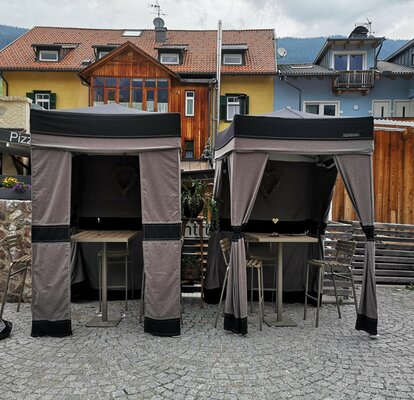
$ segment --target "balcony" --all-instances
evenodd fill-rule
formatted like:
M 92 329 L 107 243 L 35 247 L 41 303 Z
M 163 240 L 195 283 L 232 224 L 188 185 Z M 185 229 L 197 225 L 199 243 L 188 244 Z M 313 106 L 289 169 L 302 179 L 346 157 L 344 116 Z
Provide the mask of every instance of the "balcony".
M 370 89 L 374 87 L 375 71 L 368 70 L 362 71 L 355 70 L 353 71 L 341 71 L 335 79 L 333 83 L 333 89 L 338 93 L 345 91 L 360 91 L 364 94 L 368 93 Z

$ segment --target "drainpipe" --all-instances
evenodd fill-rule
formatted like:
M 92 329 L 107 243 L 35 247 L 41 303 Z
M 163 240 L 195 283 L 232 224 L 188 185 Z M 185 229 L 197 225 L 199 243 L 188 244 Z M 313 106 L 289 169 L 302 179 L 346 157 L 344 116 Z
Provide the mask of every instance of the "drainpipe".
M 9 84 L 7 80 L 5 78 L 2 71 L 0 71 L 0 75 L 1 79 L 5 82 L 6 86 L 6 91 L 5 96 L 8 96 L 9 92 Z
M 302 111 L 302 90 L 298 87 L 292 84 L 287 80 L 287 76 L 285 76 L 282 78 L 279 79 L 281 80 L 290 86 L 297 90 L 298 90 L 299 94 L 299 106 L 298 110 L 301 111 Z
M 375 58 L 375 63 L 374 67 L 376 70 L 377 66 L 377 62 L 379 54 L 383 46 L 383 42 L 382 41 L 376 53 Z
M 216 117 L 215 130 L 213 133 L 211 140 L 211 144 L 213 159 L 214 160 L 215 136 L 219 132 L 220 112 L 220 96 L 221 74 L 221 59 L 222 37 L 222 22 L 220 19 L 218 23 L 217 42 L 217 51 L 216 58 L 217 56 L 216 65 L 216 83 L 217 87 L 216 92 Z

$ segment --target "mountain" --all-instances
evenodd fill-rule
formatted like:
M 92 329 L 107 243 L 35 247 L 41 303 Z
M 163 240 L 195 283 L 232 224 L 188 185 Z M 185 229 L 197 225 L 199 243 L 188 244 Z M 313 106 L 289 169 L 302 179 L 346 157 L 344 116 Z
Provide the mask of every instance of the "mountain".
M 325 37 L 300 38 L 290 37 L 282 37 L 277 40 L 277 44 L 278 48 L 284 47 L 287 51 L 287 55 L 283 58 L 278 58 L 278 63 L 282 64 L 301 63 L 309 63 L 313 62 L 327 38 Z M 27 29 L 0 25 L 0 49 L 8 44 L 27 31 Z M 384 41 L 383 46 L 380 52 L 379 58 L 384 59 L 406 43 L 408 40 L 398 40 L 388 39 Z
M 0 49 L 1 49 L 8 44 L 27 31 L 27 29 L 22 28 L 12 27 L 4 25 L 0 25 Z
M 287 53 L 286 57 L 280 58 L 278 55 L 278 64 L 312 63 L 315 59 L 324 44 L 327 37 L 300 38 L 288 37 L 277 38 L 277 47 L 286 49 Z M 383 43 L 383 45 L 379 54 L 379 59 L 384 59 L 390 55 L 405 44 L 409 40 L 402 40 L 386 39 Z

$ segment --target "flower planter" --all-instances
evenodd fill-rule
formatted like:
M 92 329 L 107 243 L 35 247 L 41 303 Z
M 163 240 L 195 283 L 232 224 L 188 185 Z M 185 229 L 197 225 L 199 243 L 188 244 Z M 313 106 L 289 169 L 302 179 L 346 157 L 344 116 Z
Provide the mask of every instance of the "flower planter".
M 31 200 L 31 190 L 27 190 L 24 192 L 16 192 L 9 188 L 0 188 L 0 199 L 11 200 Z

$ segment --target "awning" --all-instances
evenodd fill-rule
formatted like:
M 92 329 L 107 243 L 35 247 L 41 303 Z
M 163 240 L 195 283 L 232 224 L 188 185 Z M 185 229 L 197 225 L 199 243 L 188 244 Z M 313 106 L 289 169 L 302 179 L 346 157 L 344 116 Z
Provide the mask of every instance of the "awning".
M 25 130 L 13 128 L 0 128 L 0 153 L 29 157 L 30 155 L 30 135 Z

